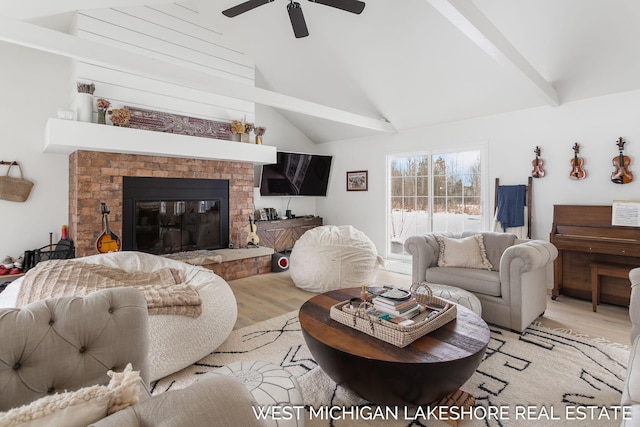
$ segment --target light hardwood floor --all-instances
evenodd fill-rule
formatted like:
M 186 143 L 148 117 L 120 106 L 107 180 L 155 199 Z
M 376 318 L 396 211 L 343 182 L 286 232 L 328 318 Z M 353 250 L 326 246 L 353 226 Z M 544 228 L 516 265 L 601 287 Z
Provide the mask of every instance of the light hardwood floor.
M 238 305 L 238 319 L 234 328 L 240 328 L 298 309 L 307 300 L 316 294 L 298 289 L 293 283 L 288 272 L 264 274 L 247 278 L 234 280 L 229 283 L 236 297 Z M 613 342 L 626 345 L 630 345 L 630 322 L 627 308 L 603 304 L 598 306 L 598 311 L 594 314 L 590 301 L 583 301 L 561 295 L 555 302 L 549 298 L 547 310 L 538 320 L 543 326 L 570 330 L 596 338 L 603 338 Z M 377 283 L 405 287 L 411 286 L 411 276 L 379 269 Z

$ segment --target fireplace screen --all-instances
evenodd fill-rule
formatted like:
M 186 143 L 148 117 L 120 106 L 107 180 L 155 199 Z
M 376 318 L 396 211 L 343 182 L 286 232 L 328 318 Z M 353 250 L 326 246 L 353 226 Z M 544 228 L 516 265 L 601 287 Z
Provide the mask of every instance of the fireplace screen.
M 196 201 L 190 200 L 182 200 L 178 201 L 136 201 L 136 213 L 135 238 L 138 250 L 155 254 L 161 254 L 200 249 L 217 248 L 221 245 L 219 232 L 220 226 L 220 200 L 212 200 Z
M 213 179 L 189 179 L 138 177 L 123 177 L 123 204 L 122 229 L 123 233 L 122 246 L 124 250 L 135 250 L 156 254 L 164 254 L 195 250 L 224 248 L 228 246 L 229 238 L 229 181 Z

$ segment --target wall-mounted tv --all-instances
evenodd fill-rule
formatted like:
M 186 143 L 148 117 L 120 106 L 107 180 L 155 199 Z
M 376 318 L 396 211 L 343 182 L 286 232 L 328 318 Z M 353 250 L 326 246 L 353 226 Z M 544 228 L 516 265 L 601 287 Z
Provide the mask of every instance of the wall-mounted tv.
M 260 186 L 260 195 L 265 196 L 326 196 L 330 170 L 332 160 L 332 156 L 311 154 L 284 152 L 277 152 L 277 164 L 263 165 Z

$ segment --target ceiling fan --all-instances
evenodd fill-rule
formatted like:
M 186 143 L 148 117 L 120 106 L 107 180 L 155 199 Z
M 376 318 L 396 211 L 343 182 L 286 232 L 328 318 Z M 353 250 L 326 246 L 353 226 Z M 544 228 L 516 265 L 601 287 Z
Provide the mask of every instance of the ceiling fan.
M 288 12 L 293 29 L 296 38 L 300 38 L 308 36 L 309 34 L 300 4 L 300 3 L 290 0 L 287 6 Z M 365 6 L 364 2 L 357 0 L 310 0 L 308 1 L 333 7 L 338 9 L 357 14 L 361 13 Z M 258 7 L 274 1 L 275 0 L 249 0 L 221 12 L 228 17 L 234 17 Z

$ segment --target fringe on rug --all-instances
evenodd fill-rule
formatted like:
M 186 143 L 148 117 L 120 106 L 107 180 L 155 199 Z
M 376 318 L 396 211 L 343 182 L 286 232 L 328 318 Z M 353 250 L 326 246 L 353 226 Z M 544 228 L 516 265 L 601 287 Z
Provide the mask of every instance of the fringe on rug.
M 544 330 L 562 333 L 578 338 L 589 340 L 595 343 L 609 346 L 613 348 L 618 348 L 628 350 L 631 348 L 627 345 L 615 342 L 602 337 L 593 337 L 587 334 L 575 331 L 570 329 L 564 328 L 551 328 L 542 324 L 542 323 L 538 321 L 534 321 L 531 325 Z

